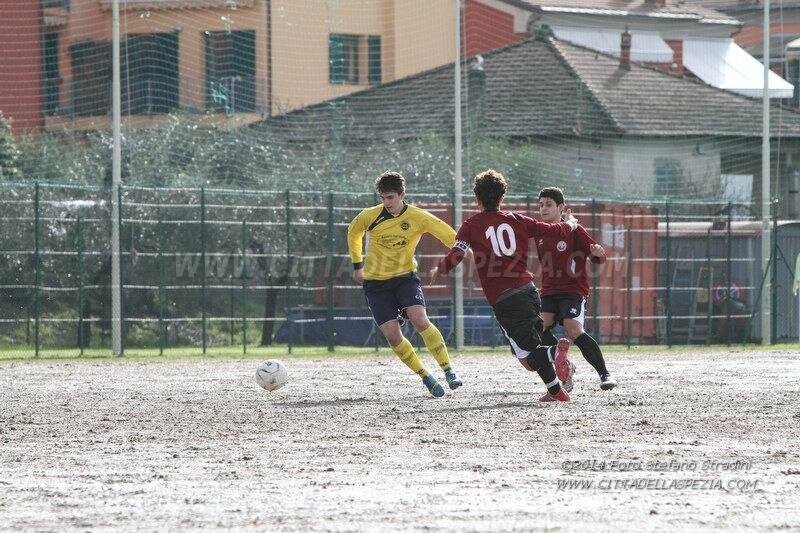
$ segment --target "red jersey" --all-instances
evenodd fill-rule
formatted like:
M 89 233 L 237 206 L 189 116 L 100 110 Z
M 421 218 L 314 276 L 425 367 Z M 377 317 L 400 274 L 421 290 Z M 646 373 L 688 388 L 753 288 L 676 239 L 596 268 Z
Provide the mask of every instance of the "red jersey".
M 593 263 L 601 263 L 605 262 L 605 257 L 595 257 L 590 255 L 590 245 L 597 244 L 582 226 L 578 226 L 575 231 L 566 236 L 559 232 L 552 229 L 540 233 L 536 238 L 536 246 L 541 266 L 542 277 L 541 284 L 541 295 L 562 294 L 579 294 L 586 298 L 589 294 L 589 289 L 586 260 L 590 256 Z
M 563 239 L 570 239 L 571 228 L 567 223 L 547 224 L 517 213 L 498 211 L 483 211 L 464 221 L 457 234 L 455 246 L 451 250 L 440 262 L 438 268 L 441 273 L 446 273 L 453 269 L 462 259 L 469 248 L 473 251 L 475 264 L 486 297 L 490 304 L 494 304 L 500 294 L 509 289 L 515 288 L 532 282 L 533 274 L 527 269 L 528 243 L 529 239 L 543 237 L 545 233 L 561 235 Z

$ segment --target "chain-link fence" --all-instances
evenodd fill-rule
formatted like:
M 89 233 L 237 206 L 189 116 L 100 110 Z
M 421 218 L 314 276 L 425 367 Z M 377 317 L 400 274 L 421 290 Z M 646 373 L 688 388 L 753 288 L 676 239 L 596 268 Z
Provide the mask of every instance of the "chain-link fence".
M 385 344 L 370 315 L 361 290 L 351 279 L 352 266 L 346 247 L 346 225 L 363 208 L 378 203 L 374 194 L 322 192 L 123 187 L 119 193 L 120 219 L 111 221 L 111 191 L 103 188 L 37 184 L 5 184 L 0 187 L 2 229 L 0 237 L 0 352 L 13 357 L 55 356 L 110 352 L 111 282 L 110 226 L 119 223 L 121 244 L 123 347 L 157 350 L 193 346 L 207 354 L 228 346 L 247 353 L 248 347 L 281 344 L 290 351 L 298 345 L 379 347 Z M 597 200 L 569 201 L 580 221 L 607 250 L 609 261 L 594 268 L 585 325 L 602 343 L 641 344 L 751 343 L 761 339 L 758 303 L 764 280 L 760 242 L 761 226 L 750 205 L 676 202 L 636 204 Z M 772 227 L 774 248 L 771 275 L 773 340 L 793 340 L 798 338 L 798 301 L 791 291 L 794 261 L 800 251 L 800 223 L 778 220 Z M 465 341 L 468 345 L 493 346 L 503 343 L 472 266 L 465 263 L 464 314 Z M 449 339 L 453 340 L 453 287 L 448 279 L 426 289 L 429 313 Z M 411 194 L 408 199 L 451 223 L 453 201 L 445 195 Z M 416 255 L 423 276 L 446 251 L 434 238 L 424 238 Z M 535 196 L 509 198 L 505 207 L 536 216 Z M 474 199 L 464 196 L 465 218 L 475 212 Z M 539 267 L 535 253 L 529 260 L 534 273 Z

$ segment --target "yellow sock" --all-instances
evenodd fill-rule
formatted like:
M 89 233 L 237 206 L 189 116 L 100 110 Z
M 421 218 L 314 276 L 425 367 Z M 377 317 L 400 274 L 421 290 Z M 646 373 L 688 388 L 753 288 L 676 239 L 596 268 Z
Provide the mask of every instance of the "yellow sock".
M 441 368 L 446 371 L 451 370 L 449 354 L 443 337 L 441 333 L 435 325 L 431 324 L 429 327 L 420 333 L 428 350 L 433 356 Z
M 400 344 L 396 346 L 392 346 L 392 350 L 397 354 L 401 361 L 420 377 L 424 377 L 428 375 L 428 373 L 419 357 L 411 344 L 407 339 L 403 338 Z

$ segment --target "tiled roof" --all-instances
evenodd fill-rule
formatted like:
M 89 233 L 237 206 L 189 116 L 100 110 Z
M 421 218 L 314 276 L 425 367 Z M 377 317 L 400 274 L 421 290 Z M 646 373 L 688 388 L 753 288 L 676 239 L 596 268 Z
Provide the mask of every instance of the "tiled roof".
M 481 98 L 481 85 L 464 83 L 465 122 L 474 117 L 473 127 L 488 135 L 520 137 L 537 136 L 690 136 L 694 135 L 752 137 L 761 136 L 761 101 L 714 88 L 698 81 L 676 77 L 648 66 L 632 64 L 630 69 L 620 68 L 619 59 L 548 37 L 544 40 L 533 39 L 485 54 L 483 64 L 484 81 Z M 452 64 L 384 85 L 271 118 L 253 126 L 271 130 L 286 138 L 305 141 L 336 137 L 343 142 L 363 142 L 379 138 L 390 139 L 418 137 L 431 132 L 451 134 L 453 127 L 454 90 Z M 772 126 L 775 135 L 800 137 L 800 114 L 773 104 Z
M 762 100 L 744 97 L 728 91 L 712 87 L 698 80 L 680 78 L 646 66 L 632 65 L 630 70 L 620 68 L 618 59 L 558 41 L 553 41 L 553 46 L 585 84 L 622 131 L 627 134 L 650 136 L 700 135 L 756 137 L 761 135 L 762 113 Z M 777 135 L 796 137 L 800 136 L 800 114 L 773 103 L 771 116 L 772 132 Z
M 665 18 L 693 19 L 706 23 L 738 24 L 736 18 L 714 9 L 706 2 L 697 1 L 689 2 L 679 2 L 667 0 L 666 5 L 661 7 L 651 0 L 593 0 L 589 3 L 585 0 L 501 0 L 522 7 L 554 12 L 561 11 L 616 16 L 641 16 Z
M 763 0 L 686 0 L 686 3 L 692 6 L 698 6 L 726 13 L 734 16 L 739 13 L 755 11 L 763 11 L 764 5 Z M 782 9 L 796 9 L 800 8 L 800 0 L 783 0 L 771 2 L 771 11 L 779 11 Z

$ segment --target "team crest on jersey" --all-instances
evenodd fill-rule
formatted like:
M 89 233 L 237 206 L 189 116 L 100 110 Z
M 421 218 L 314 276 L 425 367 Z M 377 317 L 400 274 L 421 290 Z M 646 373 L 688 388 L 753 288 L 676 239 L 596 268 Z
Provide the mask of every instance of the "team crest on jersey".
M 566 250 L 567 246 L 566 242 L 562 240 L 557 243 L 556 247 L 559 252 L 562 252 Z
M 406 231 L 410 228 L 410 224 L 407 222 L 405 221 L 400 224 L 400 228 L 404 231 Z

